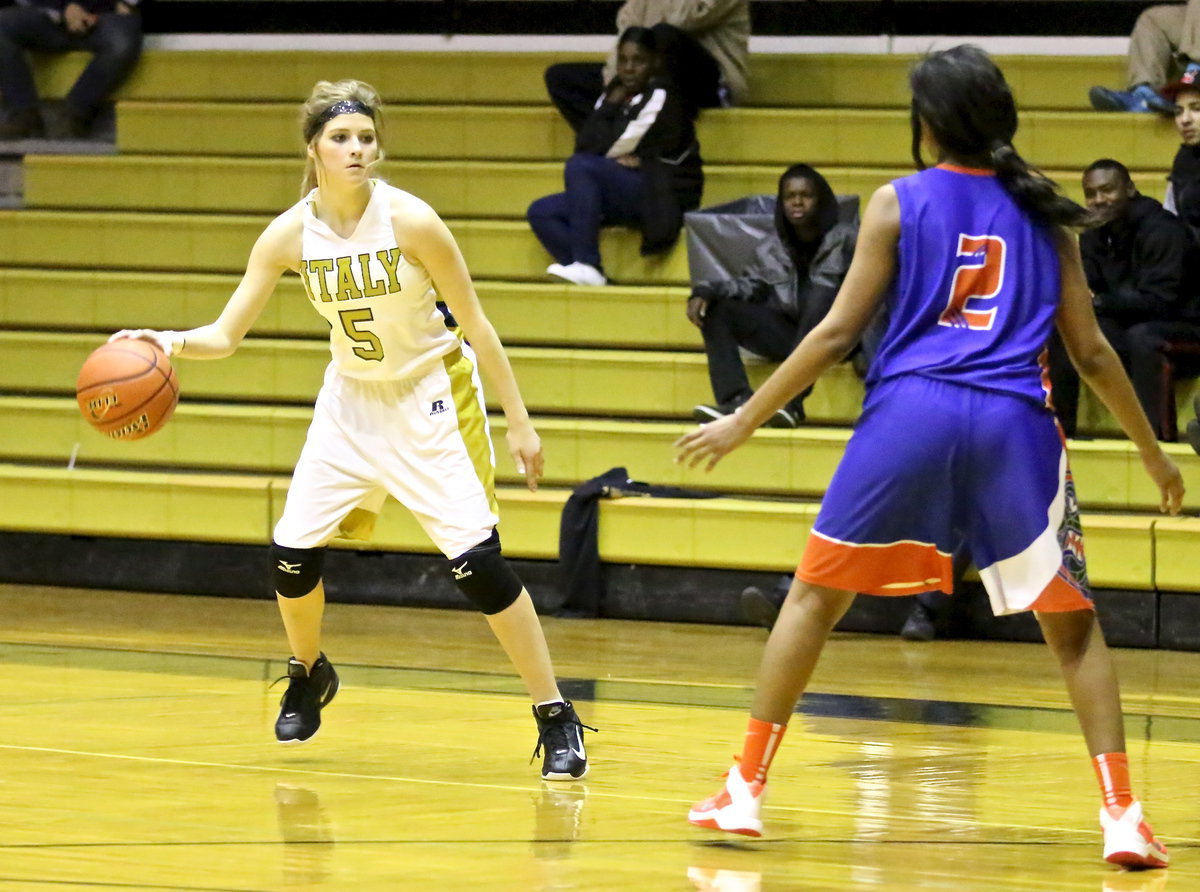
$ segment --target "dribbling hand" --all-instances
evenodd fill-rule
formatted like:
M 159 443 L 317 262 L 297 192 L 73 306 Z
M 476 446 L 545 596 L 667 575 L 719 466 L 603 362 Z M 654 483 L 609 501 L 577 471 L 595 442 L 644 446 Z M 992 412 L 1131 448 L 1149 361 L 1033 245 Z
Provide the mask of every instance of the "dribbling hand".
M 677 450 L 675 461 L 684 465 L 690 469 L 703 464 L 705 471 L 711 471 L 723 457 L 748 439 L 754 430 L 745 428 L 735 413 L 702 425 L 680 437 L 674 445 Z
M 1174 461 L 1160 448 L 1150 455 L 1142 457 L 1145 470 L 1160 490 L 1161 498 L 1159 506 L 1160 511 L 1174 516 L 1180 514 L 1185 489 L 1181 473 Z
M 518 428 L 510 427 L 506 436 L 507 443 L 518 472 L 524 475 L 528 489 L 532 492 L 536 492 L 539 481 L 543 475 L 544 461 L 540 438 L 532 426 L 527 424 Z
M 135 339 L 148 341 L 158 347 L 166 356 L 170 357 L 174 351 L 173 343 L 175 332 L 161 331 L 149 329 L 129 329 L 116 332 L 108 339 L 108 343 L 123 339 Z

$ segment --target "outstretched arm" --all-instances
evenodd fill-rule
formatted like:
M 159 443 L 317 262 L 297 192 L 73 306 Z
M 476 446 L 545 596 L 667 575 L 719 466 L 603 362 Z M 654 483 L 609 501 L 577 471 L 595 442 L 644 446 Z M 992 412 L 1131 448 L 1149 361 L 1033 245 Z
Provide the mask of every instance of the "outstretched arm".
M 1160 510 L 1177 515 L 1181 509 L 1184 487 L 1179 469 L 1160 447 L 1119 358 L 1100 329 L 1096 321 L 1076 239 L 1065 231 L 1059 231 L 1057 238 L 1062 283 L 1057 325 L 1069 355 L 1080 376 L 1099 397 L 1137 448 L 1147 472 L 1161 492 Z
M 733 414 L 714 421 L 686 434 L 676 442 L 677 460 L 691 467 L 702 464 L 710 471 L 722 457 L 748 439 L 752 432 L 796 395 L 813 384 L 824 371 L 847 355 L 859 340 L 894 275 L 900 227 L 899 202 L 894 188 L 887 184 L 875 192 L 866 208 L 852 262 L 830 311 L 809 333 L 746 404 Z
M 216 359 L 226 357 L 234 352 L 262 311 L 284 271 L 298 268 L 300 259 L 300 221 L 289 212 L 275 219 L 263 232 L 252 249 L 245 273 L 217 320 L 207 325 L 184 331 L 162 331 L 150 329 L 121 330 L 112 336 L 109 341 L 125 338 L 138 338 L 155 343 L 168 355 L 202 359 Z
M 496 332 L 484 313 L 474 288 L 464 259 L 449 229 L 432 208 L 416 199 L 408 198 L 401 210 L 393 212 L 394 227 L 402 251 L 418 258 L 428 271 L 439 296 L 444 300 L 474 351 L 483 374 L 494 389 L 508 423 L 507 442 L 518 471 L 524 475 L 530 490 L 535 490 L 543 471 L 543 458 L 540 440 L 530 420 L 509 361 Z

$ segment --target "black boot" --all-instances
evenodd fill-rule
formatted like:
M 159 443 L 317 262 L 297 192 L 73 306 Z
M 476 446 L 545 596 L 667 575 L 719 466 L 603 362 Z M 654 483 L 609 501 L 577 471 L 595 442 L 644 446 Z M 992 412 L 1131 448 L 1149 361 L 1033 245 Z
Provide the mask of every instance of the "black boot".
M 744 620 L 754 625 L 772 628 L 790 589 L 793 577 L 789 575 L 783 575 L 772 589 L 765 592 L 756 586 L 750 586 L 743 590 L 740 599 L 741 614 Z
M 41 115 L 36 108 L 13 111 L 9 113 L 6 120 L 0 124 L 0 141 L 8 141 L 41 138 L 45 133 L 45 128 Z
M 93 128 L 94 118 L 90 116 L 81 116 L 67 110 L 55 129 L 54 136 L 59 139 L 72 140 L 84 140 L 91 136 Z

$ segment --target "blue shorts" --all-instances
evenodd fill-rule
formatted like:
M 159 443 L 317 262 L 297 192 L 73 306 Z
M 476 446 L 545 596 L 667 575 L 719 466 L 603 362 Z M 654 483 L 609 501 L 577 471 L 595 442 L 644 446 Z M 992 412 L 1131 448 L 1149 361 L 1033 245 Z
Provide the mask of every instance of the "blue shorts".
M 952 552 L 965 543 L 988 592 L 994 613 L 1091 609 L 1077 505 L 1062 434 L 1051 411 L 1021 396 L 907 374 L 881 382 L 871 390 L 859 422 L 825 496 L 796 575 L 801 580 L 821 586 L 878 595 L 904 595 L 937 589 L 953 591 Z

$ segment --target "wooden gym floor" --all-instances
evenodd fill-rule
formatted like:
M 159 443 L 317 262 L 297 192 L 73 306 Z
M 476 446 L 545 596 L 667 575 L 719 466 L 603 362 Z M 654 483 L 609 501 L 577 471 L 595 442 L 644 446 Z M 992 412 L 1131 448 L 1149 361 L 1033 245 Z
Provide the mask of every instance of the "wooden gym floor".
M 776 763 L 763 841 L 718 836 L 686 825 L 687 805 L 712 792 L 742 733 L 749 688 L 765 633 L 754 628 L 546 619 L 552 652 L 585 721 L 602 729 L 589 737 L 593 770 L 582 784 L 543 784 L 528 761 L 535 737 L 528 709 L 482 619 L 473 613 L 330 604 L 325 645 L 344 682 L 317 739 L 304 747 L 280 748 L 270 734 L 281 686 L 268 690 L 287 656 L 272 602 L 0 586 L 0 826 L 0 890 L 689 890 L 1184 890 L 1200 888 L 1200 654 L 1119 650 L 1135 784 L 1176 861 L 1172 870 L 1127 875 L 1102 863 L 1094 780 L 1055 670 L 1041 645 L 972 642 L 913 644 L 882 636 L 836 635 Z

